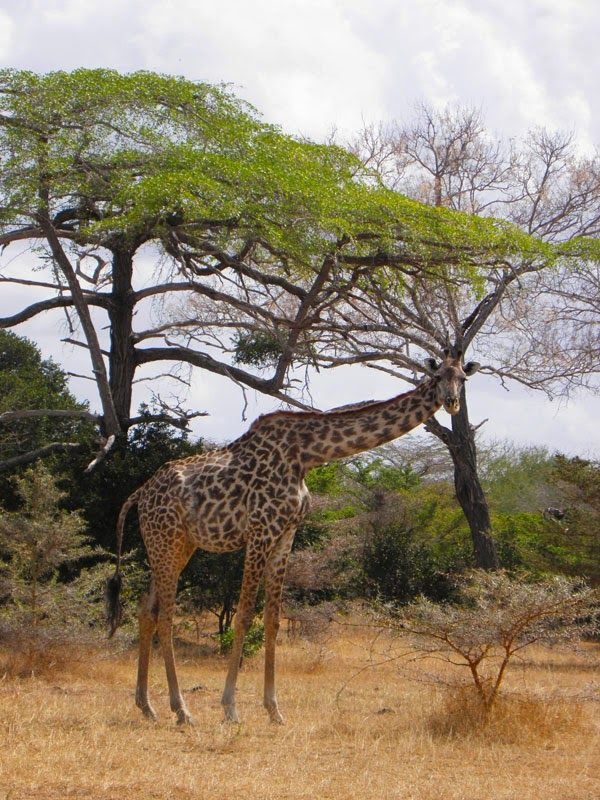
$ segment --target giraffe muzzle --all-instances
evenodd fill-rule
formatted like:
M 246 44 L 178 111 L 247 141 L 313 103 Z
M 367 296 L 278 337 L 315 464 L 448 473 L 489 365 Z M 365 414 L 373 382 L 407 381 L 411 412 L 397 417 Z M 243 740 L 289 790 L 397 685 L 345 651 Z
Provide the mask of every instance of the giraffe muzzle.
M 444 407 L 448 414 L 453 415 L 457 414 L 460 408 L 459 398 L 455 397 L 447 396 L 444 401 Z

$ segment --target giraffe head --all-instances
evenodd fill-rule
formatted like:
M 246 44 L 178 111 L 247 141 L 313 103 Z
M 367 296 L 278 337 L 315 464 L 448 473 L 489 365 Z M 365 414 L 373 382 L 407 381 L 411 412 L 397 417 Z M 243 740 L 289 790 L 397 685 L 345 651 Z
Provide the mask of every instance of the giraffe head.
M 460 409 L 460 396 L 463 385 L 468 377 L 478 371 L 481 365 L 475 362 L 462 363 L 462 351 L 457 351 L 456 356 L 452 356 L 450 349 L 445 349 L 443 361 L 439 365 L 434 358 L 426 358 L 426 364 L 432 373 L 436 388 L 436 395 L 439 402 L 450 415 L 456 415 Z

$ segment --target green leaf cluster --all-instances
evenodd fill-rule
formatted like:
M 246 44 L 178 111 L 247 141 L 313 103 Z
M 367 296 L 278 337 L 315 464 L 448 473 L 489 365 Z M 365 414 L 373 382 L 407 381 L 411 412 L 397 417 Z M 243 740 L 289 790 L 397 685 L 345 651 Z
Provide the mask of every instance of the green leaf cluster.
M 262 649 L 264 642 L 264 626 L 262 622 L 258 621 L 254 621 L 248 630 L 245 637 L 242 652 L 243 658 L 248 658 L 256 654 Z M 222 655 L 228 655 L 232 649 L 234 638 L 234 629 L 230 627 L 219 634 L 220 651 Z

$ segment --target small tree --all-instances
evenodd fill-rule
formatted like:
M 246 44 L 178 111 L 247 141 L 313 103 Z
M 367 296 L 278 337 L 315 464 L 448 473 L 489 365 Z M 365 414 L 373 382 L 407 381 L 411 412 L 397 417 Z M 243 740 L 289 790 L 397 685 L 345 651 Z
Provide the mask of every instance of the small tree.
M 67 473 L 69 498 L 65 505 L 72 509 L 80 509 L 96 544 L 112 552 L 114 548 L 115 525 L 120 508 L 127 497 L 154 474 L 166 461 L 190 456 L 202 451 L 202 444 L 198 442 L 191 443 L 186 430 L 176 430 L 164 421 L 155 421 L 153 410 L 143 405 L 139 409 L 139 419 L 144 421 L 130 430 L 128 436 L 118 440 L 102 469 L 84 473 L 85 460 L 73 461 L 72 469 Z M 137 526 L 137 517 L 133 513 L 129 519 L 127 538 L 130 543 L 141 544 Z
M 58 572 L 61 566 L 78 560 L 95 552 L 88 546 L 88 538 L 85 534 L 85 524 L 78 513 L 62 510 L 58 507 L 65 494 L 57 487 L 56 478 L 42 465 L 37 465 L 14 479 L 17 494 L 22 500 L 22 508 L 13 512 L 0 511 L 0 550 L 2 558 L 0 565 L 3 574 L 5 608 L 11 616 L 23 614 L 28 625 L 36 628 L 44 617 L 52 615 L 52 610 L 58 598 L 57 582 Z
M 463 587 L 461 603 L 439 605 L 423 597 L 404 610 L 399 626 L 402 631 L 416 636 L 418 649 L 425 653 L 435 655 L 451 664 L 467 668 L 484 711 L 488 714 L 497 699 L 509 664 L 520 651 L 535 643 L 550 644 L 579 638 L 593 624 L 584 622 L 593 618 L 594 603 L 598 603 L 598 592 L 575 581 L 560 577 L 538 582 L 528 582 L 514 578 L 503 572 L 490 573 L 474 571 Z
M 231 628 L 236 609 L 242 582 L 244 563 L 244 553 L 240 551 L 225 553 L 213 553 L 201 550 L 196 550 L 182 576 L 182 591 L 180 595 L 180 602 L 197 613 L 208 611 L 215 614 L 218 620 L 218 631 L 221 636 Z

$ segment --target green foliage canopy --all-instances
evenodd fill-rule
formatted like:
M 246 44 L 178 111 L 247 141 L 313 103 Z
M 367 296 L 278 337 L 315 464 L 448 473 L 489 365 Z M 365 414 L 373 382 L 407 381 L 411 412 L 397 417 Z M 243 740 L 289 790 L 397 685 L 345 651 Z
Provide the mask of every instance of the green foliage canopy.
M 103 69 L 41 74 L 7 69 L 0 71 L 0 220 L 3 233 L 14 232 L 15 225 L 35 228 L 40 211 L 48 214 L 63 237 L 81 242 L 106 241 L 109 237 L 157 238 L 172 225 L 210 234 L 213 246 L 230 247 L 249 240 L 282 260 L 288 269 L 303 269 L 335 251 L 350 258 L 370 257 L 373 264 L 474 269 L 479 259 L 500 259 L 512 253 L 543 259 L 554 258 L 553 249 L 506 223 L 425 206 L 385 188 L 354 156 L 340 147 L 299 140 L 262 121 L 256 111 L 226 88 L 143 71 L 126 75 Z

